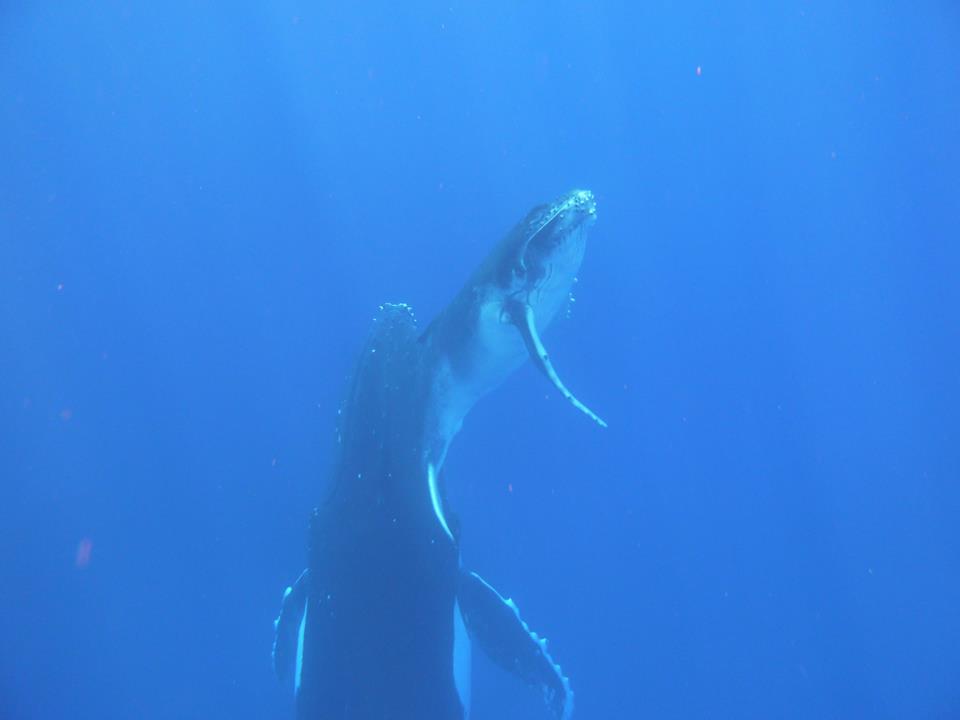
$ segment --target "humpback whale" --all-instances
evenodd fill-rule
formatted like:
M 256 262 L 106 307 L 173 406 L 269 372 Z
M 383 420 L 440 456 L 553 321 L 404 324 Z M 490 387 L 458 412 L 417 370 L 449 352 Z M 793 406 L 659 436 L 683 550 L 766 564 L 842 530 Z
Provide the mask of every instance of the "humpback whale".
M 556 718 L 571 717 L 574 692 L 548 650 L 546 641 L 530 630 L 515 604 L 460 562 L 460 524 L 446 501 L 444 459 L 470 408 L 529 358 L 570 403 L 601 427 L 606 423 L 571 393 L 562 382 L 540 338 L 543 331 L 565 303 L 582 261 L 588 232 L 597 214 L 591 192 L 577 189 L 533 210 L 498 243 L 447 307 L 421 332 L 408 305 L 383 304 L 357 363 L 340 412 L 337 454 L 328 491 L 310 518 L 307 569 L 285 590 L 275 628 L 273 658 L 278 677 L 294 686 L 297 720 L 466 720 L 470 709 L 470 646 L 477 644 L 494 662 L 540 690 Z

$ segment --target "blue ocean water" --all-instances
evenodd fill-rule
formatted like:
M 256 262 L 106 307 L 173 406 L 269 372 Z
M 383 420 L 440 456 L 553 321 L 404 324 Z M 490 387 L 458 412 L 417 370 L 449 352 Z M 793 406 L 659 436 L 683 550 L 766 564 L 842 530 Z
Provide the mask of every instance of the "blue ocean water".
M 533 206 L 575 186 L 593 189 L 599 209 L 570 317 L 556 321 L 546 339 L 567 384 L 611 424 L 602 431 L 576 412 L 528 365 L 475 408 L 449 455 L 447 475 L 463 529 L 463 557 L 514 599 L 572 678 L 579 718 L 960 718 L 960 169 L 960 11 L 954 2 L 503 2 L 119 2 L 50 4 L 9 1 L 0 13 L 0 719 L 292 718 L 293 702 L 271 675 L 270 642 L 281 591 L 304 566 L 307 519 L 331 466 L 338 402 L 374 311 L 384 300 L 410 302 L 424 324 L 446 304 L 494 242 Z M 539 697 L 477 655 L 473 719 L 548 718 Z

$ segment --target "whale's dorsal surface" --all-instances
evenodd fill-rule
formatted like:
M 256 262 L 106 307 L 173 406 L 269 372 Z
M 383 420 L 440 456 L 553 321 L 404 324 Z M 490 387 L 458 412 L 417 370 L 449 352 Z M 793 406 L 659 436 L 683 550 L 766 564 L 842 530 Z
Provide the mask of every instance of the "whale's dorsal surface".
M 564 675 L 547 650 L 546 642 L 530 631 L 514 605 L 477 574 L 461 568 L 459 523 L 445 500 L 443 464 L 450 444 L 473 404 L 498 385 L 528 356 L 572 404 L 602 425 L 602 421 L 570 393 L 559 379 L 539 336 L 563 305 L 582 261 L 587 232 L 595 217 L 594 197 L 587 191 L 572 191 L 551 204 L 535 208 L 492 252 L 446 309 L 421 333 L 408 306 L 388 304 L 381 307 L 354 371 L 340 417 L 337 458 L 326 497 L 315 510 L 311 522 L 307 569 L 286 593 L 276 627 L 274 659 L 278 674 L 295 685 L 298 720 L 382 720 L 389 719 L 464 720 L 469 713 L 469 645 L 474 643 L 499 664 L 542 691 L 550 707 L 560 719 L 571 715 L 574 696 Z

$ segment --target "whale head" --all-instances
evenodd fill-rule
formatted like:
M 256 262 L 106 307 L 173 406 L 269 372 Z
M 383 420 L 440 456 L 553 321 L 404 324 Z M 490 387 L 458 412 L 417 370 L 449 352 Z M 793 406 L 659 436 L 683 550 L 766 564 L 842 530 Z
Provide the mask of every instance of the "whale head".
M 532 308 L 541 326 L 546 325 L 566 302 L 584 256 L 588 231 L 596 220 L 596 204 L 593 194 L 587 190 L 574 190 L 563 195 L 551 203 L 535 207 L 504 241 L 506 245 L 500 254 L 501 267 L 500 280 L 507 297 L 512 302 L 520 302 Z

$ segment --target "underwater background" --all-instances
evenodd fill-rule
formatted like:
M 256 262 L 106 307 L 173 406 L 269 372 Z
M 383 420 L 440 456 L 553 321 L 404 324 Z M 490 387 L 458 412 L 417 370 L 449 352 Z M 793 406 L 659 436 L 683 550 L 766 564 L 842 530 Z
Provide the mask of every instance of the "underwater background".
M 954 2 L 652 2 L 580 1 L 35 3 L 0 3 L 0 719 L 292 718 L 293 700 L 272 675 L 269 645 L 282 590 L 304 567 L 307 517 L 323 491 L 347 377 L 380 302 L 409 301 L 424 325 L 449 300 L 490 247 L 532 207 L 576 186 L 595 191 L 599 211 L 569 317 L 557 319 L 545 338 L 566 384 L 611 424 L 604 431 L 570 408 L 529 364 L 476 407 L 452 449 L 446 469 L 467 563 L 514 599 L 572 679 L 579 718 L 960 718 L 960 7 Z M 549 717 L 540 697 L 475 653 L 473 720 Z

